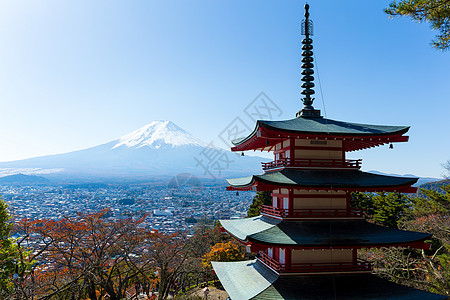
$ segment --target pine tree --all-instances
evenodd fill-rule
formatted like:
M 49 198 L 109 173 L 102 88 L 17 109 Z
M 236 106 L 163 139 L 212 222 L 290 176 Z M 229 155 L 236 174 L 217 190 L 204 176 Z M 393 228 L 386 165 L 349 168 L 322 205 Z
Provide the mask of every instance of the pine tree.
M 261 191 L 259 192 L 257 192 L 257 193 L 253 199 L 253 201 L 249 208 L 247 215 L 247 217 L 252 217 L 260 215 L 260 206 L 263 205 L 271 205 L 272 203 L 271 191 Z
M 406 16 L 418 22 L 427 22 L 431 24 L 432 29 L 440 31 L 433 42 L 432 40 L 432 46 L 438 49 L 445 51 L 450 48 L 450 0 L 402 0 L 398 1 L 393 1 L 385 11 L 385 12 L 391 16 Z
M 408 200 L 406 196 L 402 194 L 398 193 L 381 193 L 373 197 L 374 211 L 373 220 L 378 223 L 389 227 L 398 228 L 398 223 L 401 218 L 405 215 L 405 210 L 408 206 Z
M 16 274 L 16 267 L 17 259 L 16 255 L 17 253 L 16 248 L 10 236 L 12 225 L 10 221 L 11 218 L 9 214 L 7 209 L 8 205 L 0 198 L 0 298 L 4 300 L 11 291 L 13 287 L 12 274 Z

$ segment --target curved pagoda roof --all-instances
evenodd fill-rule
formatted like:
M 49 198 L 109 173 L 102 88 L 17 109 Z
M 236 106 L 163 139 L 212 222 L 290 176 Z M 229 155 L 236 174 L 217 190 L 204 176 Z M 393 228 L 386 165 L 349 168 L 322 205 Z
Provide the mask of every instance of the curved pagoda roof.
M 320 117 L 305 117 L 301 116 L 296 118 L 288 120 L 278 121 L 258 120 L 255 129 L 247 137 L 234 140 L 231 142 L 236 146 L 232 147 L 232 151 L 257 150 L 266 151 L 270 151 L 272 147 L 282 139 L 291 138 L 328 139 L 336 139 L 344 141 L 343 146 L 345 151 L 353 151 L 382 145 L 393 142 L 404 142 L 408 141 L 409 136 L 402 136 L 409 130 L 410 126 L 392 126 L 380 125 L 360 124 L 333 120 Z
M 430 293 L 394 283 L 371 274 L 360 274 L 309 276 L 281 276 L 277 275 L 262 263 L 257 260 L 248 260 L 250 261 L 230 262 L 212 262 L 213 269 L 224 287 L 232 299 L 269 299 L 273 300 L 322 299 L 370 299 L 374 300 L 379 299 L 429 300 L 433 299 L 447 299 L 446 296 Z
M 259 175 L 254 175 L 246 177 L 233 179 L 226 179 L 229 184 L 228 190 L 250 190 L 254 185 L 259 190 L 272 190 L 281 187 L 287 188 L 325 190 L 335 190 L 344 189 L 348 191 L 386 191 L 413 192 L 417 191 L 412 185 L 417 182 L 418 178 L 400 177 L 374 174 L 360 171 L 361 170 L 315 170 L 293 169 L 286 169 L 278 171 L 269 172 Z
M 278 246 L 288 246 L 304 248 L 345 247 L 371 247 L 394 246 L 403 246 L 426 247 L 423 241 L 430 238 L 432 234 L 401 230 L 377 225 L 361 220 L 327 220 L 313 221 L 309 220 L 301 221 L 284 221 L 264 216 L 250 218 L 233 220 L 221 220 L 221 225 L 225 230 L 236 238 L 242 241 L 251 243 Z

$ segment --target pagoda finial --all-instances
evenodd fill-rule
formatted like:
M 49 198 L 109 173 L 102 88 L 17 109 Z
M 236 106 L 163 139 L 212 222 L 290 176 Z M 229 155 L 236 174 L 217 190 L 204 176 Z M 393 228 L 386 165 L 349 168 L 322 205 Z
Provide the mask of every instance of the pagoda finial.
M 301 34 L 306 36 L 302 41 L 303 46 L 302 47 L 302 70 L 301 74 L 303 75 L 301 79 L 303 82 L 301 86 L 303 89 L 300 93 L 305 96 L 302 100 L 304 106 L 301 111 L 297 112 L 297 117 L 320 117 L 320 110 L 315 110 L 312 105 L 314 99 L 310 96 L 316 93 L 312 88 L 315 86 L 313 82 L 314 78 L 312 75 L 314 74 L 313 66 L 313 52 L 312 39 L 309 37 L 313 35 L 313 22 L 309 18 L 309 4 L 305 4 L 305 18 L 302 22 L 301 27 Z

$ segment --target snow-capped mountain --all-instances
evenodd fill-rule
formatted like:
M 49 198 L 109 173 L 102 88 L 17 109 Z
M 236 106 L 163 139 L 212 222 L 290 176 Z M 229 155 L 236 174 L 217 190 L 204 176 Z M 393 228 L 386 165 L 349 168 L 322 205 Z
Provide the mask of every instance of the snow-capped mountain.
M 117 144 L 113 145 L 113 149 L 123 146 L 130 148 L 134 148 L 149 147 L 155 149 L 170 147 L 184 146 L 188 145 L 206 147 L 207 145 L 170 121 L 154 121 L 137 130 L 126 135 L 118 139 Z
M 137 130 L 123 136 L 108 143 L 78 151 L 54 155 L 43 156 L 29 159 L 0 163 L 0 176 L 22 173 L 29 175 L 39 175 L 52 180 L 63 180 L 67 181 L 108 179 L 124 179 L 128 180 L 153 178 L 157 176 L 171 176 L 181 173 L 190 173 L 200 177 L 223 180 L 224 177 L 242 176 L 261 172 L 261 161 L 267 160 L 259 157 L 241 156 L 229 151 L 217 148 L 213 148 L 184 130 L 170 121 L 154 121 Z

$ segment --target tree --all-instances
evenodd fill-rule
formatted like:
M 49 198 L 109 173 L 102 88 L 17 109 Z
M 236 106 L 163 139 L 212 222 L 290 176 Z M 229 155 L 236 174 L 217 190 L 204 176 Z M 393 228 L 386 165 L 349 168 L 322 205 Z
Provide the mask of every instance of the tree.
M 31 267 L 34 262 L 30 255 L 29 251 L 26 251 L 20 244 L 23 239 L 15 239 L 11 238 L 11 232 L 13 224 L 7 209 L 8 205 L 0 198 L 0 299 L 10 299 L 16 294 L 21 292 L 23 285 L 23 279 L 28 277 L 30 273 Z M 19 299 L 17 296 L 15 299 Z
M 399 1 L 393 1 L 385 11 L 385 12 L 391 16 L 406 16 L 418 22 L 429 22 L 433 30 L 438 30 L 439 33 L 436 35 L 436 39 L 432 41 L 432 46 L 443 51 L 450 49 L 450 0 L 401 0 Z
M 186 263 L 183 274 L 180 275 L 180 287 L 184 293 L 186 288 L 192 286 L 192 282 L 197 284 L 204 282 L 208 282 L 208 278 L 216 278 L 211 268 L 205 268 L 202 263 L 203 257 L 206 253 L 208 253 L 215 244 L 222 242 L 227 242 L 232 238 L 228 235 L 220 232 L 220 224 L 218 221 L 215 226 L 211 227 L 206 225 L 198 225 L 193 236 L 189 238 L 189 246 L 187 250 L 189 251 L 189 259 Z
M 374 212 L 374 203 L 373 194 L 369 193 L 356 192 L 352 192 L 351 194 L 350 203 L 350 207 L 364 210 L 366 215 L 370 218 L 373 216 Z
M 374 212 L 373 219 L 375 222 L 389 227 L 398 228 L 398 223 L 401 218 L 405 215 L 405 210 L 408 206 L 408 198 L 404 195 L 400 193 L 381 193 L 373 197 L 373 202 Z
M 22 298 L 27 298 L 27 293 L 31 293 L 35 299 L 86 299 L 97 300 L 107 293 L 111 300 L 124 298 L 128 288 L 137 281 L 143 282 L 148 279 L 147 275 L 153 274 L 153 262 L 145 256 L 145 249 L 148 245 L 151 232 L 138 226 L 143 222 L 143 218 L 137 220 L 129 219 L 110 221 L 104 218 L 106 211 L 92 214 L 81 214 L 77 217 L 58 220 L 21 220 L 18 224 L 16 230 L 24 236 L 21 243 L 34 245 L 32 254 L 27 259 L 39 258 L 42 265 L 35 265 L 30 276 L 23 277 L 22 284 Z
M 108 293 L 110 300 L 127 298 L 127 293 L 134 290 L 135 283 L 148 284 L 159 291 L 159 299 L 167 299 L 169 292 L 184 289 L 191 281 L 191 274 L 197 272 L 193 277 L 202 278 L 205 273 L 200 262 L 203 256 L 215 243 L 223 241 L 225 236 L 221 234 L 218 227 L 201 226 L 190 240 L 182 233 L 164 234 L 141 226 L 145 216 L 139 219 L 125 219 L 112 221 L 107 219 L 107 210 L 92 214 L 81 214 L 75 217 L 58 220 L 20 220 L 15 226 L 15 231 L 21 235 L 20 242 L 26 249 L 27 245 L 34 247 L 31 254 L 23 257 L 25 262 L 38 260 L 40 264 L 33 264 L 32 271 L 27 275 L 20 275 L 20 288 L 14 299 L 33 299 L 38 300 L 55 299 L 66 300 L 85 299 L 98 300 Z
M 168 235 L 157 232 L 151 232 L 149 236 L 150 245 L 146 257 L 147 260 L 151 261 L 156 268 L 159 280 L 158 299 L 166 299 L 168 298 L 171 287 L 176 285 L 179 280 L 181 275 L 185 272 L 185 268 L 190 258 L 188 248 L 189 250 L 189 244 L 187 238 L 181 234 L 172 234 Z
M 7 205 L 4 201 L 0 199 L 0 298 L 4 297 L 11 291 L 12 287 L 12 281 L 11 274 L 15 274 L 15 267 L 16 253 L 12 239 L 11 240 L 10 235 L 12 224 L 9 222 L 11 218 L 7 210 Z
M 212 247 L 210 252 L 206 253 L 203 257 L 202 263 L 204 267 L 211 267 L 211 261 L 219 261 L 223 262 L 240 261 L 245 259 L 245 255 L 241 247 L 234 242 L 230 241 L 225 243 L 218 243 Z
M 374 194 L 370 193 L 352 192 L 350 202 L 351 207 L 365 210 L 368 220 L 389 227 L 398 228 L 398 223 L 405 214 L 405 211 L 408 207 L 409 200 L 405 195 L 398 193 L 384 193 Z
M 423 197 L 413 196 L 408 199 L 409 204 L 404 208 L 402 220 L 398 220 L 397 224 L 400 229 L 433 233 L 430 250 L 395 248 L 372 249 L 360 252 L 361 257 L 372 261 L 375 268 L 375 273 L 394 281 L 414 287 L 445 295 L 450 296 L 450 220 L 449 216 L 450 208 L 450 186 L 442 186 L 443 193 L 437 191 L 420 189 Z
M 203 225 L 199 225 L 196 229 L 194 234 L 189 240 L 189 250 L 191 253 L 192 257 L 198 258 L 202 258 L 206 253 L 210 251 L 211 247 L 220 242 L 227 242 L 232 238 L 228 234 L 224 234 L 220 232 L 220 223 L 218 222 L 213 228 Z
M 434 190 L 419 189 L 424 196 L 425 197 L 411 197 L 410 199 L 412 203 L 412 214 L 417 217 L 429 216 L 432 215 L 437 214 L 445 216 L 450 212 L 450 185 L 445 185 L 441 187 L 444 192 L 444 194 Z
M 263 205 L 272 205 L 272 201 L 271 192 L 269 191 L 259 191 L 255 196 L 248 210 L 247 217 L 252 217 L 260 215 L 260 206 Z

